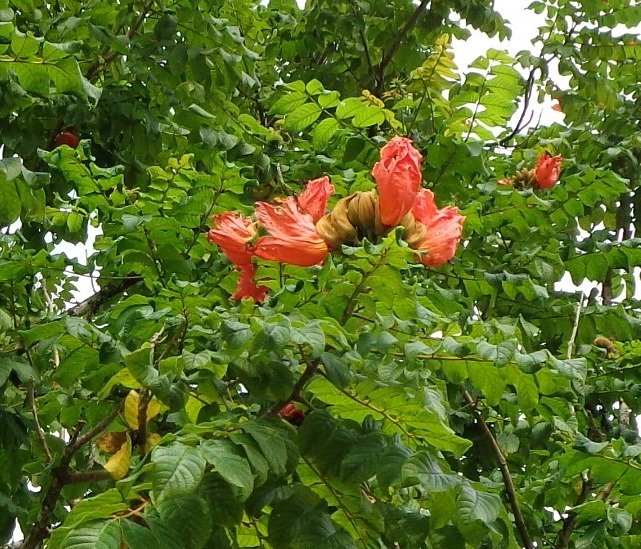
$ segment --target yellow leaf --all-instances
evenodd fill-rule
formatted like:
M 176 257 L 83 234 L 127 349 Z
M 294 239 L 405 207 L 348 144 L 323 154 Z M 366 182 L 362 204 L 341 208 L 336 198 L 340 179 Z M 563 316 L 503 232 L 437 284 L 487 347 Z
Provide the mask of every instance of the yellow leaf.
M 130 468 L 132 445 L 128 435 L 125 443 L 121 446 L 120 450 L 113 455 L 104 466 L 105 470 L 107 470 L 115 480 L 119 480 L 125 477 Z
M 125 400 L 124 413 L 124 417 L 127 424 L 131 429 L 136 430 L 138 429 L 138 410 L 140 398 L 138 392 L 132 389 L 127 396 Z
M 138 421 L 138 414 L 140 403 L 140 397 L 138 392 L 132 389 L 125 399 L 124 413 L 124 417 L 127 424 L 131 429 L 136 430 L 139 428 Z M 146 415 L 147 422 L 149 421 L 159 414 L 162 406 L 160 402 L 154 397 L 148 403 Z
M 162 405 L 154 396 L 149 403 L 147 409 L 146 418 L 148 423 L 152 419 L 159 414 Z
M 161 438 L 162 438 L 160 434 L 156 433 L 151 433 L 147 438 L 145 446 L 145 452 L 149 452 L 152 448 L 160 442 Z

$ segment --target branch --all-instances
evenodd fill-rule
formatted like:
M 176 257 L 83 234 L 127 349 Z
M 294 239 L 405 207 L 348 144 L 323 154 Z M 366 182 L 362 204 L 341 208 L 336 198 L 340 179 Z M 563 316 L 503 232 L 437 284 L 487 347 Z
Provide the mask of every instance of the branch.
M 568 342 L 567 355 L 567 359 L 570 360 L 571 359 L 578 331 L 579 324 L 583 303 L 583 293 L 581 293 L 580 299 L 577 305 L 575 317 L 573 326 L 570 338 Z
M 472 407 L 474 416 L 478 422 L 485 437 L 490 446 L 498 464 L 505 485 L 507 498 L 514 516 L 514 521 L 520 536 L 523 546 L 527 549 L 533 549 L 534 547 L 529 535 L 516 495 L 514 484 L 505 458 L 496 440 L 484 419 L 476 407 L 476 403 L 468 391 L 464 390 L 463 395 L 466 402 Z
M 557 537 L 554 545 L 555 549 L 566 549 L 569 544 L 570 538 L 576 527 L 578 522 L 578 517 L 574 512 L 570 512 L 567 517 L 563 521 L 563 526 Z M 592 488 L 592 482 L 586 475 L 582 479 L 582 484 L 581 491 L 575 503 L 574 507 L 577 507 L 585 502 Z
M 137 431 L 136 441 L 139 446 L 141 458 L 145 453 L 145 449 L 147 438 L 147 412 L 152 396 L 147 389 L 143 387 L 140 391 L 139 396 L 139 401 L 137 413 L 138 430 Z
M 560 531 L 553 549 L 566 549 L 569 545 L 570 537 L 578 524 L 578 517 L 575 513 L 571 512 L 567 518 L 563 520 L 564 524 L 562 530 Z M 576 502 L 575 507 L 585 502 L 592 488 L 592 482 L 586 477 L 584 477 L 581 492 Z M 596 501 L 604 501 L 610 494 L 615 485 L 614 481 L 605 484 L 596 496 Z
M 38 416 L 38 412 L 35 397 L 35 391 L 33 382 L 31 382 L 29 386 L 28 393 L 28 398 L 33 416 L 35 424 L 38 437 L 42 445 L 48 461 L 50 464 L 53 460 L 53 458 L 47 443 L 45 433 L 40 423 Z
M 377 93 L 376 95 L 380 95 L 383 90 L 385 71 L 388 65 L 390 64 L 402 42 L 406 36 L 416 25 L 421 14 L 424 13 L 426 7 L 430 0 L 422 0 L 410 17 L 397 34 L 388 51 L 384 55 L 377 69 L 377 73 L 375 76 L 378 82 Z
M 42 501 L 40 512 L 33 527 L 22 544 L 20 549 L 35 549 L 40 546 L 41 542 L 49 536 L 49 527 L 63 488 L 69 476 L 69 468 L 74 454 L 84 445 L 89 442 L 109 425 L 122 410 L 124 402 L 120 402 L 109 412 L 107 416 L 81 437 L 77 432 L 72 435 L 61 458 L 59 465 L 52 470 L 52 481 Z
M 537 67 L 535 67 L 530 70 L 526 83 L 523 106 L 522 111 L 516 124 L 512 132 L 498 142 L 498 146 L 504 146 L 508 143 L 526 126 L 531 122 L 532 118 L 530 118 L 524 125 L 523 123 L 528 110 L 532 92 L 534 83 L 534 73 Z
M 298 400 L 302 397 L 300 395 L 306 384 L 316 373 L 320 363 L 316 360 L 308 362 L 305 370 L 293 388 L 288 398 L 284 401 L 278 401 L 265 412 L 261 417 L 275 417 L 284 405 L 288 402 Z
M 97 311 L 102 304 L 141 281 L 143 277 L 137 276 L 131 276 L 122 280 L 119 284 L 105 287 L 93 295 L 67 311 L 70 316 L 91 316 Z

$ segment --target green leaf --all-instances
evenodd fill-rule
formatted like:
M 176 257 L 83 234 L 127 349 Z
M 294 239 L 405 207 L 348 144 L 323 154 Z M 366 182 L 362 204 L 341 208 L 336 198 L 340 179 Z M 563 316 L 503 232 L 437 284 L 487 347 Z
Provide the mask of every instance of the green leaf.
M 352 123 L 357 127 L 368 127 L 381 124 L 385 121 L 385 116 L 382 108 L 380 107 L 368 105 L 356 112 L 353 118 Z
M 286 115 L 294 111 L 299 107 L 305 104 L 309 98 L 308 94 L 303 92 L 291 92 L 278 99 L 270 109 L 270 114 L 281 115 Z
M 316 125 L 312 134 L 312 144 L 315 150 L 323 150 L 329 143 L 340 127 L 340 123 L 334 118 L 326 118 Z
M 319 117 L 322 111 L 321 107 L 314 103 L 309 103 L 296 108 L 294 111 L 287 115 L 283 126 L 285 130 L 296 132 L 302 131 L 315 122 Z
M 224 440 L 203 441 L 200 446 L 203 456 L 208 463 L 212 464 L 221 476 L 229 483 L 240 488 L 244 495 L 243 499 L 245 499 L 251 494 L 254 485 L 252 472 L 246 458 L 242 456 L 231 442 Z
M 153 468 L 150 473 L 154 501 L 159 502 L 169 498 L 175 498 L 195 491 L 202 479 L 205 467 L 205 461 L 199 449 L 181 444 L 174 444 L 170 446 L 157 446 L 153 451 L 151 457 Z
M 478 520 L 487 525 L 489 525 L 497 519 L 501 505 L 501 501 L 498 495 L 479 491 L 467 484 L 462 484 L 457 500 L 459 511 L 459 518 L 464 523 L 471 523 Z
M 80 528 L 75 529 L 68 534 L 65 539 L 62 546 L 66 549 L 120 549 L 121 535 L 119 525 L 117 521 L 112 520 L 110 521 L 96 521 L 83 524 Z

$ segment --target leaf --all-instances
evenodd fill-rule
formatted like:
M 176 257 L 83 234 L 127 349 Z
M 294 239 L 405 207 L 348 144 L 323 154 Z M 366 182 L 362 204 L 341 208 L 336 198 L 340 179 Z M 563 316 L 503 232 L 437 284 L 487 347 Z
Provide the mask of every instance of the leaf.
M 309 103 L 301 106 L 286 116 L 283 128 L 286 130 L 294 132 L 299 132 L 305 129 L 316 121 L 319 117 L 322 111 L 321 107 L 314 103 Z
M 459 517 L 463 523 L 471 523 L 478 520 L 489 526 L 497 519 L 501 504 L 499 496 L 485 492 L 478 491 L 468 484 L 463 484 L 458 495 L 457 502 L 459 509 Z
M 312 134 L 312 144 L 315 150 L 323 150 L 329 143 L 340 127 L 339 121 L 334 118 L 326 118 L 316 125 Z
M 282 431 L 261 420 L 254 420 L 242 424 L 242 429 L 256 441 L 269 465 L 270 469 L 278 476 L 285 474 L 288 460 L 287 450 Z
M 157 504 L 156 509 L 162 522 L 152 523 L 152 531 L 169 532 L 173 534 L 170 538 L 174 536 L 178 537 L 181 547 L 196 549 L 204 547 L 212 528 L 212 519 L 205 499 L 193 494 L 179 497 L 174 497 L 166 499 Z
M 130 468 L 132 445 L 130 437 L 127 435 L 125 442 L 117 452 L 113 454 L 104 466 L 105 470 L 107 470 L 115 480 L 120 480 L 126 476 Z
M 213 440 L 202 442 L 200 446 L 203 455 L 207 462 L 213 465 L 218 473 L 229 483 L 241 489 L 245 499 L 251 494 L 254 485 L 252 472 L 247 459 L 239 453 L 234 444 L 226 440 Z
M 439 492 L 449 490 L 461 484 L 462 478 L 456 475 L 444 473 L 442 469 L 435 459 L 425 452 L 420 452 L 409 458 L 404 465 L 402 471 L 403 484 L 410 486 L 417 481 L 425 489 L 427 493 L 434 492 Z
M 358 110 L 354 116 L 352 122 L 355 126 L 360 128 L 383 124 L 385 117 L 382 107 L 367 105 L 362 109 Z
M 305 92 L 291 92 L 278 99 L 270 109 L 270 114 L 281 115 L 286 115 L 292 112 L 307 102 L 309 97 Z
M 79 501 L 67 516 L 64 521 L 64 527 L 76 527 L 82 524 L 99 519 L 108 518 L 117 513 L 125 510 L 129 507 L 123 500 L 122 494 L 116 489 L 112 488 L 98 495 Z
M 205 467 L 205 461 L 199 449 L 177 443 L 169 446 L 156 446 L 152 452 L 151 459 L 153 466 L 150 475 L 154 500 L 158 502 L 168 498 L 173 498 L 193 492 L 201 481 Z
M 121 536 L 118 521 L 98 521 L 85 523 L 80 527 L 70 532 L 66 537 L 62 545 L 66 549 L 120 549 Z
M 138 430 L 138 417 L 140 398 L 139 394 L 136 390 L 131 390 L 125 399 L 124 412 L 123 411 L 124 418 L 128 426 L 133 430 Z M 147 405 L 146 416 L 148 422 L 155 417 L 160 412 L 161 406 L 160 402 L 153 396 Z

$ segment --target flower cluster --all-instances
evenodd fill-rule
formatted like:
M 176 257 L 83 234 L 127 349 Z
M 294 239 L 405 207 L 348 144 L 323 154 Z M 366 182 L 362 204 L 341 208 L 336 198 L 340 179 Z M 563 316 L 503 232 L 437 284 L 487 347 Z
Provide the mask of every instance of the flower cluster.
M 498 183 L 502 185 L 513 185 L 518 188 L 525 188 L 532 187 L 539 190 L 546 190 L 552 188 L 559 180 L 561 165 L 563 158 L 559 155 L 553 156 L 548 151 L 540 155 L 534 168 L 530 169 L 525 168 L 516 173 L 513 177 L 501 179 Z
M 321 264 L 330 251 L 340 249 L 340 245 L 357 243 L 364 238 L 375 240 L 401 225 L 405 230 L 403 238 L 412 249 L 416 250 L 419 260 L 428 267 L 435 267 L 449 262 L 454 256 L 461 237 L 464 218 L 456 207 L 437 208 L 431 191 L 421 188 L 421 155 L 407 138 L 395 137 L 381 149 L 381 160 L 375 164 L 372 174 L 377 186 L 377 190 L 355 193 L 340 200 L 331 212 L 326 213 L 328 201 L 335 190 L 326 176 L 310 181 L 300 195 L 277 200 L 276 205 L 258 201 L 254 220 L 229 212 L 214 216 L 208 240 L 216 244 L 241 273 L 233 299 L 249 297 L 260 303 L 267 297 L 267 288 L 257 285 L 254 279 L 256 269 L 252 260 L 254 256 L 262 259 L 306 267 Z

